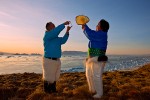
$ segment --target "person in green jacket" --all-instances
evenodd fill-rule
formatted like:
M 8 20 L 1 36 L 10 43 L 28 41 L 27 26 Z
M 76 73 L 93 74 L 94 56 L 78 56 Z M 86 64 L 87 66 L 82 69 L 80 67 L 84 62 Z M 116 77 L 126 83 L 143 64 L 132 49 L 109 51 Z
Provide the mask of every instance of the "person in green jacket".
M 85 62 L 86 70 L 86 76 L 89 88 L 89 90 L 92 94 L 96 94 L 92 97 L 97 98 L 101 98 L 103 94 L 103 85 L 102 76 L 105 65 L 108 58 L 106 55 L 107 45 L 107 35 L 109 28 L 109 24 L 106 20 L 102 19 L 97 23 L 96 30 L 94 30 L 90 29 L 87 24 L 82 25 L 83 32 L 88 39 L 89 40 L 88 49 L 88 58 Z

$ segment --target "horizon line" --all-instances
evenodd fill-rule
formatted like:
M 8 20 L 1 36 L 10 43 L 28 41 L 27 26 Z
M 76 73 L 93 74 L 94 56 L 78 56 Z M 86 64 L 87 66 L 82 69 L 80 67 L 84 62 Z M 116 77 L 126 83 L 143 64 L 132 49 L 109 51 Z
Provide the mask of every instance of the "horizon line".
M 25 54 L 30 55 L 35 54 L 39 55 L 43 55 L 43 53 L 35 53 L 37 52 L 31 53 L 24 53 L 26 52 L 22 53 L 17 53 L 19 52 L 14 53 L 10 52 L 6 52 L 0 51 L 0 55 L 3 55 L 3 52 L 5 56 L 7 53 L 10 54 L 14 54 L 18 55 L 16 54 L 21 55 Z M 105 55 L 148 55 L 146 56 L 150 55 L 150 54 L 122 54 L 124 53 L 120 54 L 116 54 L 108 53 Z M 74 51 L 72 52 L 78 52 L 87 53 L 87 51 L 81 51 L 69 50 L 66 50 L 62 51 L 62 53 L 66 51 L 70 52 Z M 6 53 L 6 54 L 5 55 L 5 53 Z

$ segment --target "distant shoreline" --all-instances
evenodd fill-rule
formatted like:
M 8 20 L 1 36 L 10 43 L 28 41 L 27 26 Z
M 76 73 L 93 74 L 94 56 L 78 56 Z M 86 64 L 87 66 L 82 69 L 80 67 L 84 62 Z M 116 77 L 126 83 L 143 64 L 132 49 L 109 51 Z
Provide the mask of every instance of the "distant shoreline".
M 28 54 L 26 53 L 12 53 L 0 52 L 0 55 L 41 55 L 43 54 L 35 53 Z
M 42 55 L 44 54 L 36 53 L 14 53 L 4 52 L 0 52 L 0 55 Z M 85 51 L 64 51 L 63 50 L 62 55 L 74 55 L 83 54 L 87 54 L 87 52 Z M 109 56 L 113 55 L 113 56 L 117 55 L 115 56 L 150 56 L 150 54 L 106 54 Z

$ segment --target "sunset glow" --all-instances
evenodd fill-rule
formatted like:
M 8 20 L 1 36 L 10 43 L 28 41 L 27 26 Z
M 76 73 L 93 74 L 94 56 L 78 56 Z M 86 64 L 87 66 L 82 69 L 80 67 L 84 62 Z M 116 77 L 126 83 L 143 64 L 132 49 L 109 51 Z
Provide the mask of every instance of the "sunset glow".
M 114 2 L 112 0 L 102 1 L 97 0 L 95 1 L 86 0 L 78 1 L 80 0 L 71 1 L 63 0 L 65 1 L 55 0 L 54 1 L 46 0 L 42 1 L 42 0 L 27 0 L 1 0 L 0 3 L 0 52 L 23 53 L 38 53 L 43 54 L 43 38 L 45 30 L 45 24 L 51 20 L 56 26 L 68 20 L 71 21 L 73 26 L 70 32 L 70 36 L 68 42 L 62 46 L 62 51 L 87 51 L 88 40 L 84 35 L 82 31 L 81 26 L 77 25 L 75 21 L 75 17 L 82 14 L 88 16 L 91 20 L 87 23 L 91 29 L 95 30 L 97 24 L 99 20 L 103 18 L 107 20 L 110 24 L 110 29 L 108 32 L 108 48 L 107 53 L 110 54 L 150 54 L 150 38 L 149 40 L 150 34 L 150 27 L 149 29 L 150 23 L 147 21 L 150 20 L 150 1 L 146 0 L 147 1 L 135 1 L 137 0 L 120 1 L 118 0 Z M 63 36 L 65 34 L 66 28 L 61 32 L 60 36 Z

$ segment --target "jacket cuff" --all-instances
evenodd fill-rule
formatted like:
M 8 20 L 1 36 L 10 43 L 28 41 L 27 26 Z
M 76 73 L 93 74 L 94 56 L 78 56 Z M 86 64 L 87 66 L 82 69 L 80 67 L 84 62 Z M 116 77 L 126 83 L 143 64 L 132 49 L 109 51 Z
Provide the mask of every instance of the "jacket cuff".
M 66 32 L 66 35 L 69 35 L 69 32 Z

